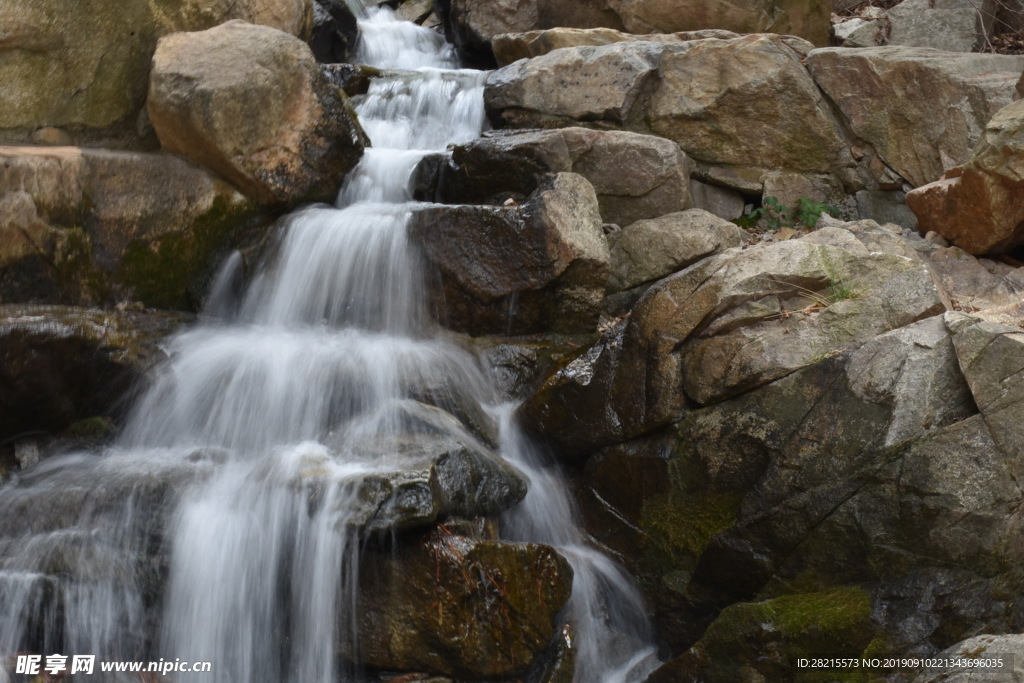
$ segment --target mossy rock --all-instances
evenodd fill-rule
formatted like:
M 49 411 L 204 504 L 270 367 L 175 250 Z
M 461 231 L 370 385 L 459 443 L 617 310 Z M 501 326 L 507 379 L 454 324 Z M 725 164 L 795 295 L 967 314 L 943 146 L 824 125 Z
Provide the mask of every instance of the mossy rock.
M 875 641 L 877 629 L 872 619 L 872 601 L 867 592 L 857 586 L 843 586 L 818 592 L 786 595 L 759 602 L 737 603 L 722 611 L 698 643 L 683 655 L 665 666 L 652 676 L 650 683 L 693 681 L 722 683 L 746 680 L 795 681 L 801 683 L 833 681 L 870 681 L 868 672 L 860 670 L 843 670 L 823 672 L 797 668 L 798 658 L 817 656 L 842 657 L 860 657 Z
M 218 263 L 226 253 L 232 237 L 258 217 L 259 213 L 250 206 L 233 204 L 223 197 L 218 197 L 206 212 L 198 216 L 188 230 L 168 234 L 151 241 L 137 240 L 127 244 L 114 278 L 119 286 L 132 293 L 133 298 L 151 307 L 184 310 L 198 309 L 206 285 Z

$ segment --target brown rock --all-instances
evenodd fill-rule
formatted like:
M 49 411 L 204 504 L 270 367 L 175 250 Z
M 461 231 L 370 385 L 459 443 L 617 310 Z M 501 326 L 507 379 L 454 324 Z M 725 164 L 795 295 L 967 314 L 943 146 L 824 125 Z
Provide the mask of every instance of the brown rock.
M 919 219 L 919 230 L 923 233 L 934 231 L 966 251 L 975 255 L 1004 252 L 1024 243 L 1024 104 L 1019 100 L 999 111 L 989 123 L 980 142 L 963 168 L 951 169 L 942 179 L 909 192 L 905 200 Z
M 570 596 L 573 572 L 567 561 L 548 546 L 473 540 L 439 529 L 414 541 L 401 542 L 393 553 L 367 555 L 360 573 L 360 605 L 358 631 L 359 661 L 369 666 L 388 670 L 425 671 L 461 678 L 515 677 L 522 674 L 556 634 L 557 615 Z
M 250 196 L 265 204 L 292 205 L 302 201 L 333 201 L 347 171 L 356 164 L 367 141 L 344 94 L 327 80 L 307 45 L 287 33 L 234 20 L 205 32 L 173 34 L 161 40 L 154 56 L 147 111 L 162 147 L 221 174 Z

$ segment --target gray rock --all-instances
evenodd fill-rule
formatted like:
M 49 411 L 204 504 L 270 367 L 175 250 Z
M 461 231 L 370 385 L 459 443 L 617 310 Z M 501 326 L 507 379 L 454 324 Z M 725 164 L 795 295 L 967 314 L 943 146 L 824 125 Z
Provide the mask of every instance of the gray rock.
M 920 674 L 914 679 L 915 683 L 1024 683 L 1024 636 L 1019 634 L 997 635 L 984 634 L 966 639 L 939 653 L 934 657 L 940 661 L 948 661 L 959 660 L 965 662 L 975 660 L 980 664 L 987 659 L 993 662 L 1002 659 L 1002 664 L 996 669 L 979 669 L 973 672 L 972 667 L 956 665 L 937 667 Z
M 558 50 L 531 60 L 516 62 L 494 72 L 489 76 L 485 92 L 485 103 L 492 119 L 512 127 L 559 127 L 584 122 L 591 123 L 598 122 L 621 126 L 642 117 L 642 100 L 655 84 L 661 59 L 661 46 L 655 43 L 633 42 L 594 47 L 590 46 Z
M 422 527 L 438 519 L 487 517 L 497 515 L 522 499 L 526 493 L 526 483 L 521 474 L 475 439 L 455 417 L 440 409 L 406 400 L 392 407 L 405 426 L 398 433 L 381 438 L 337 445 L 353 453 L 355 457 L 374 462 L 382 473 L 366 474 L 358 483 L 359 499 L 358 511 L 346 519 L 347 523 L 359 531 L 390 532 Z
M 917 217 L 905 203 L 905 193 L 898 191 L 882 191 L 860 190 L 855 196 L 858 213 L 861 219 L 869 219 L 879 223 L 893 223 L 906 228 L 915 229 L 917 225 Z
M 905 0 L 886 12 L 890 28 L 887 44 L 931 48 L 952 52 L 977 52 L 985 45 L 995 16 L 996 2 L 992 0 L 977 2 L 973 0 L 943 0 L 937 3 L 933 0 Z
M 958 308 L 969 310 L 984 309 L 1012 304 L 1020 301 L 1024 289 L 1012 279 L 992 273 L 974 257 L 957 247 L 937 248 L 929 254 L 929 264 L 938 274 L 951 299 Z
M 1024 386 L 1015 380 L 1024 366 L 1024 332 L 1019 325 L 1012 327 L 1003 323 L 986 320 L 986 313 L 981 313 L 974 317 L 959 313 L 948 313 L 946 317 L 947 325 L 951 330 L 961 368 L 970 386 L 978 407 L 995 442 L 1008 458 L 1024 452 L 1024 434 L 1020 428 L 1024 415 Z M 1019 317 L 1020 305 L 1013 308 Z
M 693 179 L 690 187 L 694 208 L 705 210 L 714 215 L 729 221 L 735 220 L 743 214 L 746 202 L 744 196 L 735 190 L 706 183 Z
M 883 20 L 867 20 L 860 18 L 854 18 L 834 25 L 833 29 L 836 38 L 842 47 L 873 47 L 883 43 L 883 28 L 885 24 Z
M 980 140 L 986 123 L 1001 108 L 1016 98 L 1015 85 L 1024 67 L 1024 56 L 968 54 L 895 46 L 859 49 L 825 48 L 810 52 L 807 62 L 812 77 L 840 110 L 855 135 L 871 145 L 885 163 L 915 187 L 937 180 L 945 171 L 966 161 L 973 146 Z
M 423 247 L 427 259 L 440 269 L 440 289 L 432 293 L 453 329 L 475 333 L 522 333 L 549 330 L 566 332 L 594 330 L 608 274 L 608 248 L 593 187 L 581 176 L 562 172 L 548 178 L 522 207 L 429 207 L 416 210 L 408 228 L 413 239 Z
M 707 257 L 741 245 L 748 236 L 746 232 L 732 223 L 699 209 L 669 214 L 654 219 L 637 221 L 614 235 L 611 245 L 611 273 L 608 284 L 608 291 L 613 293 L 651 283 Z

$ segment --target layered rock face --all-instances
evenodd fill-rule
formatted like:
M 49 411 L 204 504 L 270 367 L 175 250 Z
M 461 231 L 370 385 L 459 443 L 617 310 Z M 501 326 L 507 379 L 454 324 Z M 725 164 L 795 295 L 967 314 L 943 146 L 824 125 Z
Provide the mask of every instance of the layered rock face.
M 215 265 L 214 259 L 246 228 L 263 221 L 258 205 L 209 172 L 171 155 L 71 147 L 0 147 L 0 236 L 0 302 L 42 301 L 78 304 L 136 300 L 155 307 L 189 309 L 201 300 Z

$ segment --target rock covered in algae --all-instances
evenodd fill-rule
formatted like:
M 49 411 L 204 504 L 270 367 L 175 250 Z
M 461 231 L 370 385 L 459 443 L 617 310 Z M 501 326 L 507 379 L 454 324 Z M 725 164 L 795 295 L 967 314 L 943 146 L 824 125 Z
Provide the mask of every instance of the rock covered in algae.
M 557 616 L 570 595 L 573 573 L 567 561 L 548 546 L 475 540 L 438 528 L 415 540 L 401 542 L 392 553 L 373 554 L 364 558 L 360 574 L 359 659 L 368 666 L 390 670 L 425 671 L 461 678 L 512 677 L 522 675 L 558 632 Z

